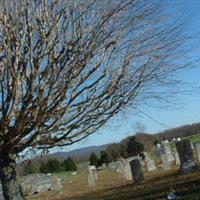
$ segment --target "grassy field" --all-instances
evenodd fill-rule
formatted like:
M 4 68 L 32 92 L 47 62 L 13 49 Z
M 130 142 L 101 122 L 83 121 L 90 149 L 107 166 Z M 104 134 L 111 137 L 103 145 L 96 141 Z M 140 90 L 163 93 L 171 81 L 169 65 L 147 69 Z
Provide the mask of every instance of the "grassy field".
M 193 143 L 200 142 L 200 134 L 196 134 L 198 135 L 188 136 L 190 137 L 186 137 L 183 139 L 189 139 L 191 143 Z
M 87 183 L 87 174 L 82 172 L 76 176 L 65 176 L 65 181 L 64 190 L 62 194 L 51 191 L 41 194 L 29 196 L 28 200 L 94 200 L 128 200 L 132 199 L 139 200 L 166 200 L 167 194 L 171 191 L 176 192 L 179 200 L 200 200 L 200 170 L 198 170 L 189 174 L 180 175 L 178 170 L 179 169 L 175 168 L 170 171 L 166 171 L 159 169 L 154 172 L 149 173 L 145 173 L 145 179 L 144 183 L 140 185 L 136 185 L 130 181 L 124 181 L 118 172 L 111 172 L 106 170 L 98 172 L 99 179 L 98 183 L 96 187 L 89 187 Z

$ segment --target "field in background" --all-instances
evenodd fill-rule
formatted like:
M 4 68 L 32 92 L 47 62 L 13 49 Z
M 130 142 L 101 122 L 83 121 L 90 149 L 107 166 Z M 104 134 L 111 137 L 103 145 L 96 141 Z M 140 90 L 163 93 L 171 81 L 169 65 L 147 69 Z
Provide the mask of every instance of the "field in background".
M 184 139 L 190 139 L 190 142 L 193 143 L 200 142 L 200 134 L 196 134 L 198 135 L 193 135 L 188 137 L 184 137 Z

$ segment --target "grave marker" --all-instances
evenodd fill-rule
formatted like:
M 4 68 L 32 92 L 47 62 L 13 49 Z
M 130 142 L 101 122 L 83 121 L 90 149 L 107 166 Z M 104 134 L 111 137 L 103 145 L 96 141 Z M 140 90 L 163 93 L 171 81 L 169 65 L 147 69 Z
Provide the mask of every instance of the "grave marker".
M 132 174 L 133 179 L 136 184 L 139 184 L 143 182 L 144 181 L 144 177 L 141 164 L 140 163 L 139 159 L 135 159 L 131 161 L 130 162 L 130 166 Z
M 91 186 L 95 186 L 98 179 L 96 168 L 95 166 L 91 165 L 92 166 L 88 166 L 88 185 Z
M 176 165 L 180 165 L 180 160 L 178 152 L 175 152 L 174 156 L 175 154 L 175 163 Z
M 161 157 L 162 164 L 162 168 L 165 170 L 170 170 L 171 168 L 171 162 L 169 162 L 168 157 L 166 154 L 163 154 L 159 157 Z
M 196 143 L 194 145 L 197 155 L 198 161 L 200 161 L 200 142 Z
M 122 175 L 122 177 L 126 180 L 132 180 L 132 175 L 130 166 L 129 161 L 128 159 L 122 159 L 124 158 L 120 159 L 119 171 Z
M 181 164 L 180 169 L 182 174 L 183 173 L 188 172 L 196 168 L 197 166 L 195 162 L 193 160 L 193 154 L 190 143 L 190 140 L 186 139 L 184 140 L 182 140 L 176 143 L 176 147 L 178 152 Z
M 173 156 L 170 144 L 168 140 L 164 140 L 166 141 L 163 141 L 163 145 L 164 151 L 166 153 L 163 153 L 167 155 L 166 158 L 168 161 L 169 162 L 173 162 L 174 160 L 174 156 Z
M 156 168 L 154 160 L 150 159 L 146 159 L 147 169 L 148 171 L 152 171 L 157 169 Z

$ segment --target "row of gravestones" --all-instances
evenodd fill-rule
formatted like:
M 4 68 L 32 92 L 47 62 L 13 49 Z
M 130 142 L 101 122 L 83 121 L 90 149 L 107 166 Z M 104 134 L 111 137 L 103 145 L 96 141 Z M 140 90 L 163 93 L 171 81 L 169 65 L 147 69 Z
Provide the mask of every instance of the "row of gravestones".
M 21 183 L 22 190 L 25 195 L 36 194 L 36 193 L 45 192 L 51 190 L 55 191 L 62 192 L 63 189 L 64 179 L 51 175 L 28 175 L 23 177 L 19 180 Z M 3 193 L 1 183 L 0 186 L 0 199 L 3 199 Z
M 167 141 L 166 140 L 163 144 L 165 154 L 161 154 L 161 159 L 163 163 L 164 169 L 170 169 L 171 167 L 171 163 L 175 161 L 176 166 L 177 165 L 180 165 L 180 169 L 182 173 L 189 171 L 197 167 L 197 165 L 194 161 L 193 154 L 193 149 L 194 149 L 197 155 L 198 161 L 200 161 L 200 143 L 198 142 L 193 145 L 193 144 L 189 143 L 191 142 L 187 139 L 181 141 L 180 140 L 175 143 L 177 152 L 176 152 L 173 154 L 170 147 L 170 143 Z
M 177 152 L 173 155 L 170 147 L 170 143 L 167 141 L 163 141 L 163 146 L 164 150 L 160 155 L 162 161 L 162 165 L 163 169 L 167 170 L 171 169 L 171 165 L 172 161 L 176 163 L 178 165 L 180 165 L 180 169 L 181 173 L 187 172 L 193 169 L 197 169 L 197 164 L 195 163 L 193 159 L 193 155 L 191 145 L 189 140 L 184 140 L 176 142 L 176 144 Z M 122 177 L 127 180 L 134 180 L 135 183 L 139 183 L 143 182 L 144 179 L 142 166 L 144 165 L 144 162 L 137 156 L 133 157 L 131 157 L 127 159 L 122 159 L 119 161 L 114 163 L 110 163 L 107 167 L 111 169 L 120 172 L 121 175 L 122 173 Z M 95 185 L 97 180 L 98 180 L 96 169 L 94 166 L 89 166 L 88 171 L 89 169 L 88 182 L 90 186 L 94 186 Z M 147 154 L 145 161 L 148 171 L 156 170 L 156 167 L 154 162 Z M 197 156 L 200 162 L 200 143 L 197 143 L 194 145 L 197 153 Z
M 143 171 L 141 166 L 140 161 L 138 156 L 134 156 L 136 157 L 131 157 L 127 159 L 122 159 L 118 162 L 113 163 L 108 166 L 110 168 L 119 172 L 125 180 L 134 180 L 135 183 L 141 183 L 139 182 L 143 181 Z M 97 171 L 95 167 L 96 166 L 89 166 L 88 169 L 88 185 L 91 186 L 95 186 L 98 180 Z

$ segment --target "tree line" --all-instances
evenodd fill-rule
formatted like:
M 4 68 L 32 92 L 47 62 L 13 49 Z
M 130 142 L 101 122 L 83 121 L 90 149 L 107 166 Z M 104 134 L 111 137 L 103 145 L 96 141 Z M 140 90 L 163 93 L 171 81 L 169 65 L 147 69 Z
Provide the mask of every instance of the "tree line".
M 25 164 L 23 172 L 26 176 L 26 174 L 41 173 L 45 173 L 44 174 L 57 172 L 70 171 L 77 171 L 77 167 L 75 162 L 74 161 L 71 157 L 69 157 L 63 161 L 60 161 L 60 160 L 56 158 L 52 159 L 50 159 L 46 162 L 42 162 L 39 167 L 37 167 L 30 161 Z
M 101 166 L 102 164 L 106 164 L 106 166 L 109 162 L 113 162 L 116 161 L 121 157 L 126 158 L 131 156 L 135 156 L 142 153 L 144 150 L 144 144 L 141 144 L 143 143 L 137 141 L 135 136 L 132 136 L 128 138 L 128 140 L 123 141 L 119 143 L 113 143 L 108 146 L 106 150 L 107 151 L 102 151 L 100 152 L 100 156 L 96 155 L 93 151 L 91 154 L 89 159 L 90 163 L 90 165 L 93 165 L 97 167 Z
M 195 135 L 200 133 L 200 123 L 196 123 L 192 124 L 189 124 L 174 128 L 165 130 L 156 134 L 155 135 L 158 140 L 169 139 L 167 140 L 172 140 L 173 138 L 180 137 L 185 137 Z

